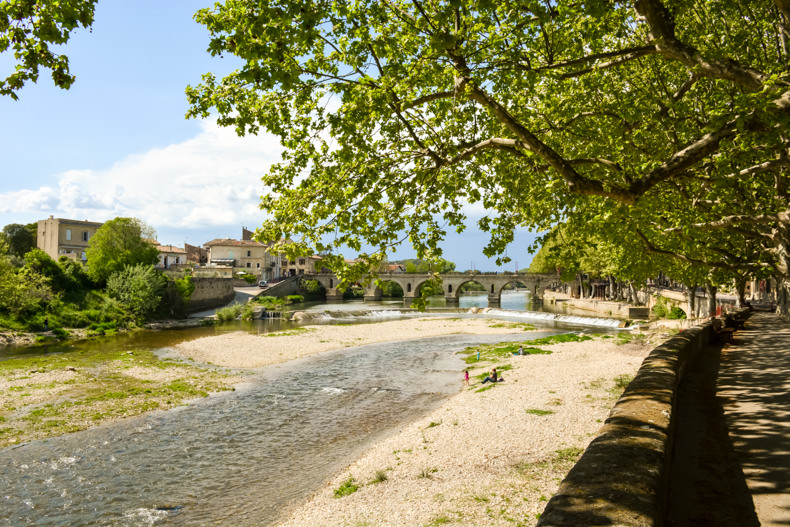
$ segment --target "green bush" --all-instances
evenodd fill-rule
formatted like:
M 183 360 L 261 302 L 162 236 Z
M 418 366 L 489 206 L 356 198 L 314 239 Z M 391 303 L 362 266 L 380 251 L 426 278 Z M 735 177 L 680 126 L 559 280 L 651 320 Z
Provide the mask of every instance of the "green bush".
M 350 299 L 356 299 L 364 297 L 364 289 L 360 287 L 348 287 L 343 293 L 343 298 Z
M 132 266 L 127 266 L 123 270 L 111 274 L 107 281 L 107 291 L 110 296 L 117 299 L 131 311 L 139 317 L 144 318 L 153 313 L 160 305 L 166 282 L 166 279 L 159 274 L 152 265 L 139 264 Z
M 222 321 L 227 321 L 234 320 L 240 316 L 245 305 L 239 304 L 232 304 L 232 305 L 221 308 L 216 311 L 217 320 Z
M 58 338 L 63 339 L 67 339 L 70 335 L 69 331 L 57 327 L 52 329 L 52 333 Z
M 382 297 L 389 298 L 401 298 L 404 296 L 404 292 L 401 286 L 395 282 L 387 281 L 383 283 L 382 282 L 381 287 Z
M 242 275 L 238 275 L 250 285 L 256 284 L 258 280 L 256 276 L 251 274 L 246 274 Z
M 675 320 L 686 319 L 686 314 L 680 307 L 675 306 L 672 307 L 667 316 L 667 318 Z
M 259 296 L 253 300 L 267 309 L 274 309 L 282 307 L 285 303 L 285 300 L 277 297 L 271 296 Z
M 242 320 L 249 321 L 253 320 L 254 316 L 252 305 L 248 303 L 244 305 L 240 316 Z
M 302 279 L 300 283 L 300 289 L 305 292 L 305 295 L 308 299 L 313 300 L 320 298 L 325 292 L 325 290 L 321 283 L 316 280 L 306 280 Z

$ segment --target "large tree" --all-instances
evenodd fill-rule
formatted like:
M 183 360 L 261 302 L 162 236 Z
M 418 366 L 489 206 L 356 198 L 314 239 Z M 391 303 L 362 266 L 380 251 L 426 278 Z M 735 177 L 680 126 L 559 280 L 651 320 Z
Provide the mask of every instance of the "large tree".
M 110 275 L 123 270 L 126 266 L 145 265 L 154 265 L 158 260 L 158 251 L 151 241 L 155 233 L 152 229 L 136 218 L 118 217 L 103 224 L 90 239 L 86 254 L 89 276 L 98 283 L 104 283 Z
M 246 61 L 243 68 L 220 80 L 207 73 L 201 86 L 187 89 L 191 117 L 219 113 L 219 122 L 243 134 L 265 129 L 280 137 L 286 152 L 263 180 L 272 190 L 261 202 L 270 217 L 260 231 L 267 240 L 291 236 L 323 252 L 343 246 L 374 248 L 366 257 L 374 262 L 407 237 L 422 258 L 438 257 L 446 229 L 464 229 L 466 204 L 480 204 L 489 212 L 477 223 L 492 236 L 486 254 L 503 254 L 517 225 L 543 231 L 569 218 L 582 218 L 591 231 L 635 243 L 633 250 L 669 257 L 687 265 L 723 270 L 731 276 L 745 272 L 776 272 L 786 287 L 790 276 L 790 211 L 787 186 L 790 95 L 788 79 L 790 3 L 786 0 L 640 0 L 624 2 L 561 0 L 531 1 L 395 0 L 357 2 L 234 0 L 196 14 L 212 35 L 211 54 L 234 54 Z
M 13 223 L 3 227 L 1 236 L 7 243 L 9 253 L 16 256 L 21 257 L 36 247 L 37 224 L 33 223 L 24 225 Z
M 51 76 L 55 85 L 61 88 L 68 89 L 74 81 L 74 76 L 70 74 L 68 56 L 53 51 L 52 46 L 64 45 L 70 38 L 72 31 L 80 27 L 89 28 L 93 23 L 96 0 L 0 0 L 0 53 L 12 52 L 15 60 L 15 71 L 4 79 L 0 78 L 0 95 L 7 95 L 14 99 L 18 99 L 17 93 L 28 81 L 37 82 L 40 68 L 51 70 Z

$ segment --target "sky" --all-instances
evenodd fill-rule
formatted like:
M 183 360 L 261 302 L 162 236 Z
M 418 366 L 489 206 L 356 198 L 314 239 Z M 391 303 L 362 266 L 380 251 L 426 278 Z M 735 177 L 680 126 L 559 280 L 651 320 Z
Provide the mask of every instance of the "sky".
M 98 0 L 92 31 L 77 30 L 63 49 L 76 80 L 68 91 L 54 87 L 48 70 L 42 70 L 37 84 L 28 84 L 18 93 L 19 101 L 0 96 L 0 227 L 13 223 L 28 223 L 53 217 L 102 222 L 120 216 L 137 217 L 156 230 L 160 244 L 199 245 L 216 238 L 240 238 L 243 226 L 254 230 L 265 217 L 258 205 L 264 189 L 259 178 L 280 158 L 280 142 L 265 133 L 241 138 L 231 129 L 217 127 L 213 120 L 184 119 L 188 108 L 184 87 L 199 84 L 203 73 L 212 72 L 222 77 L 241 65 L 235 57 L 211 57 L 207 50 L 209 33 L 192 18 L 197 10 L 214 4 L 209 0 Z M 527 249 L 536 236 L 523 229 L 507 252 L 513 261 L 500 268 L 481 253 L 488 237 L 473 226 L 481 211 L 471 211 L 469 227 L 462 235 L 450 234 L 443 247 L 445 259 L 455 262 L 458 270 L 474 269 L 488 271 L 524 269 L 532 261 Z M 389 256 L 391 260 L 415 257 L 414 251 L 407 244 Z M 0 54 L 0 75 L 6 76 L 12 69 L 10 57 Z

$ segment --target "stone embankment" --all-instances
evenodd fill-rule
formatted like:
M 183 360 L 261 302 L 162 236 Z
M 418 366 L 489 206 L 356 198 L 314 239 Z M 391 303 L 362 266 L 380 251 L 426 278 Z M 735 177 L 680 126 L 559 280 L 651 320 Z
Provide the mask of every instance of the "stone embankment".
M 591 443 L 579 461 L 567 475 L 556 494 L 551 498 L 538 522 L 538 527 L 578 527 L 604 525 L 630 526 L 635 527 L 662 525 L 667 503 L 669 466 L 672 451 L 678 387 L 691 363 L 716 337 L 709 322 L 681 332 L 654 349 L 644 361 L 637 374 L 612 410 L 599 434 Z

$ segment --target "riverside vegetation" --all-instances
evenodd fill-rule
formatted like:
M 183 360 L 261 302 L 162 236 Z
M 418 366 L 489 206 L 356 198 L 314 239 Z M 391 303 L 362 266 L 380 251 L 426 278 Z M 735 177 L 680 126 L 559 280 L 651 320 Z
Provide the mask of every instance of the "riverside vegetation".
M 0 344 L 27 343 L 36 338 L 40 341 L 63 340 L 73 336 L 81 337 L 99 335 L 140 326 L 152 319 L 172 318 L 183 315 L 195 286 L 189 273 L 164 273 L 154 268 L 159 256 L 156 248 L 144 238 L 154 237 L 153 230 L 134 218 L 117 218 L 102 225 L 91 239 L 87 252 L 92 264 L 89 269 L 81 262 L 63 255 L 55 262 L 46 252 L 34 247 L 35 238 L 31 233 L 26 243 L 21 243 L 19 233 L 35 232 L 35 224 L 6 226 L 0 240 Z
M 0 361 L 0 448 L 20 443 L 86 429 L 93 426 L 159 409 L 166 409 L 183 404 L 188 400 L 205 397 L 210 393 L 231 389 L 240 377 L 221 370 L 199 367 L 176 361 L 158 358 L 152 351 L 111 349 L 100 344 L 64 353 L 30 356 L 19 356 Z

